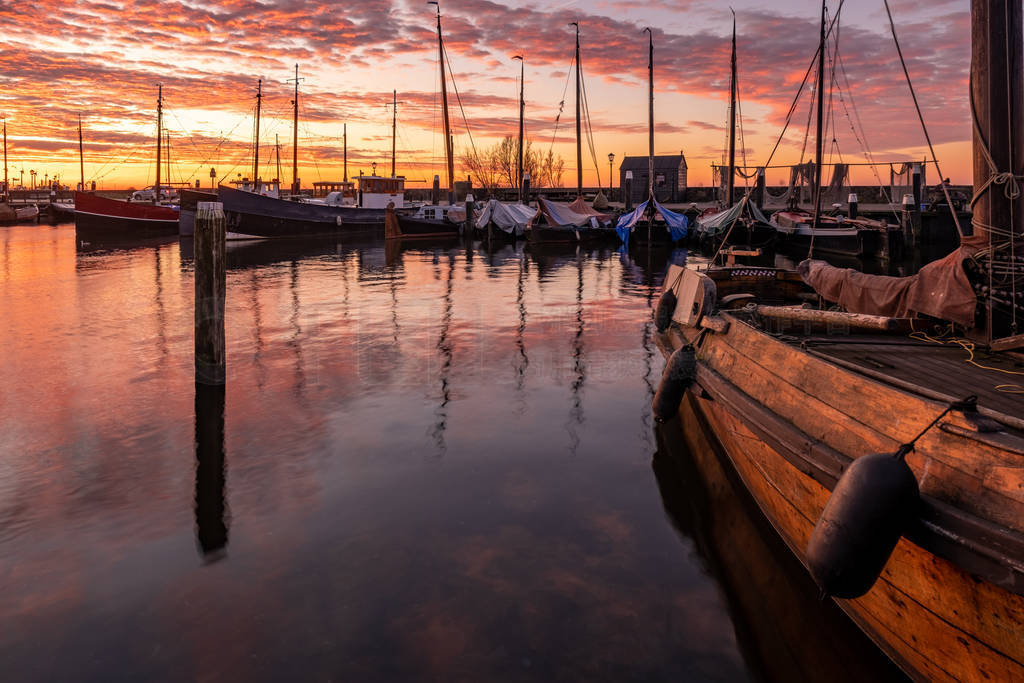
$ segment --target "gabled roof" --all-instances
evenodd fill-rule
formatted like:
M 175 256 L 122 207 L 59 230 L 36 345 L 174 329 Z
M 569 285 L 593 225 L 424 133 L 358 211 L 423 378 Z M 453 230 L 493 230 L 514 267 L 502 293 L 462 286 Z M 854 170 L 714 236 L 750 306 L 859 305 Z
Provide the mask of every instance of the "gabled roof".
M 685 156 L 681 153 L 678 155 L 663 155 L 654 157 L 654 166 L 655 170 L 677 170 L 681 165 L 686 166 Z M 648 156 L 626 156 L 622 161 L 619 170 L 646 171 L 648 168 Z

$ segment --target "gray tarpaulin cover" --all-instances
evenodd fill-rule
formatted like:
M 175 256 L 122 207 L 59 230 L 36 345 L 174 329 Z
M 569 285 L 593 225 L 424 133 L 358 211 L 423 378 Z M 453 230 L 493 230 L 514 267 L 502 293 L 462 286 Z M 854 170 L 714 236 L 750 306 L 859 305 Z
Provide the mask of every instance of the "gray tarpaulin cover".
M 906 277 L 868 275 L 849 268 L 838 268 L 819 260 L 805 260 L 797 267 L 803 280 L 825 299 L 838 304 L 849 312 L 896 317 L 910 317 L 917 313 L 960 324 L 968 328 L 973 327 L 976 297 L 962 265 L 963 260 L 976 251 L 976 247 L 965 245 L 944 258 L 924 266 L 917 274 Z
M 476 225 L 483 230 L 492 221 L 495 226 L 507 233 L 515 232 L 520 235 L 525 228 L 530 226 L 539 213 L 539 210 L 522 204 L 514 203 L 503 203 L 492 198 L 486 205 L 477 220 Z

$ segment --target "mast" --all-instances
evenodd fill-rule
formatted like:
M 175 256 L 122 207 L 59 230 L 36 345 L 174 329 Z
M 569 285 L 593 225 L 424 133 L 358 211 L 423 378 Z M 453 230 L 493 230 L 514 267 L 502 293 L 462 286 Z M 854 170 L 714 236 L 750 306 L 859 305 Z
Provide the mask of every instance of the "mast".
M 347 123 L 343 123 L 343 159 L 344 177 L 343 179 L 346 183 L 348 178 L 347 175 Z
M 78 131 L 80 159 L 80 187 L 81 191 L 85 192 L 84 169 L 83 135 L 82 130 L 81 116 L 79 113 Z M 6 125 L 5 127 L 5 186 L 6 184 Z
M 391 176 L 393 179 L 396 175 L 396 134 L 397 112 L 397 91 L 393 89 L 393 101 L 392 105 L 393 111 L 392 142 L 392 163 Z
M 815 202 L 812 225 L 812 249 L 813 247 L 813 232 L 817 227 L 820 214 L 822 169 L 823 137 L 824 70 L 825 38 L 825 29 L 827 0 L 823 0 L 822 7 L 818 61 L 817 92 L 816 146 L 815 169 L 814 198 Z
M 582 196 L 582 179 L 583 175 L 582 166 L 581 135 L 581 72 L 580 57 L 579 26 L 578 22 L 572 22 L 576 29 L 575 51 L 576 73 L 576 107 L 575 111 L 576 127 L 576 151 L 577 173 L 577 192 L 578 196 Z
M 280 155 L 279 135 L 275 133 L 275 154 L 277 170 L 276 180 L 277 180 L 279 185 L 282 174 Z
M 521 81 L 519 111 L 518 163 L 517 172 L 517 182 L 519 190 L 519 201 L 521 204 L 523 200 L 524 156 L 524 112 L 525 108 L 524 93 L 524 57 L 517 55 L 512 58 L 517 59 L 521 61 Z
M 253 173 L 253 186 L 255 189 L 255 184 L 258 177 L 259 153 L 260 125 L 261 103 L 262 96 L 261 89 L 262 79 L 258 79 L 258 83 L 255 123 L 254 150 Z
M 433 1 L 427 3 L 437 5 L 437 23 L 440 69 L 445 144 L 448 179 L 449 204 L 454 203 L 454 172 L 453 153 L 446 85 L 445 58 L 441 25 L 441 18 L 439 2 Z
M 157 129 L 157 153 L 156 166 L 155 189 L 153 201 L 154 204 L 159 203 L 161 171 L 161 163 L 162 123 L 162 84 L 158 84 Z
M 650 28 L 643 29 L 649 34 L 649 147 L 648 170 L 648 198 L 653 197 L 654 170 L 654 81 L 653 76 L 654 72 L 653 57 L 653 35 Z
M 729 153 L 728 174 L 725 207 L 731 207 L 733 200 L 735 173 L 735 145 L 736 123 L 737 79 L 736 21 L 735 12 L 733 12 L 733 21 L 731 66 L 729 141 Z
M 9 197 L 8 170 L 7 149 L 6 124 L 6 117 L 3 122 L 3 142 L 4 164 L 4 195 L 5 199 Z
M 293 173 L 292 194 L 298 195 L 299 191 L 299 180 L 297 172 L 297 144 L 298 122 L 298 87 L 299 83 L 298 70 L 298 63 L 295 66 L 295 83 L 293 105 Z

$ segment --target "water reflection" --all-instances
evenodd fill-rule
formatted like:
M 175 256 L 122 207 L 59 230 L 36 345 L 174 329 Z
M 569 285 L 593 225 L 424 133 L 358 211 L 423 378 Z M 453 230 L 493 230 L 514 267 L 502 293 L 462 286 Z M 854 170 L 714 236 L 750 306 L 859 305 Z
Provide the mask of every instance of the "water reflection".
M 73 227 L 45 233 L 34 227 L 0 230 L 4 262 L 0 274 L 0 424 L 0 623 L 18 626 L 0 629 L 0 670 L 15 680 L 281 680 L 290 678 L 364 680 L 742 680 L 748 676 L 726 601 L 702 564 L 666 521 L 650 469 L 649 402 L 662 362 L 653 348 L 650 309 L 670 254 L 514 245 L 489 250 L 452 244 L 268 240 L 229 246 L 225 315 L 228 367 L 226 391 L 194 386 L 192 241 L 100 248 L 76 246 Z M 565 457 L 568 420 L 577 457 Z
M 199 551 L 206 561 L 211 562 L 224 558 L 228 541 L 228 513 L 225 499 L 226 467 L 224 448 L 224 428 L 225 386 L 210 386 L 196 383 L 195 388 L 195 506 L 196 538 Z
M 699 429 L 696 423 L 686 421 L 691 443 L 700 443 L 700 452 L 690 450 L 679 419 L 655 427 L 657 448 L 652 465 L 667 516 L 683 538 L 693 540 L 701 561 L 723 590 L 745 661 L 761 680 L 788 683 L 792 681 L 901 681 L 907 679 L 831 601 L 821 601 L 818 587 L 761 514 L 733 470 L 726 468 L 708 440 L 693 433 Z
M 440 402 L 434 413 L 436 420 L 431 432 L 435 442 L 438 456 L 443 456 L 448 449 L 444 437 L 448 421 L 448 406 L 451 399 L 450 385 L 449 385 L 453 354 L 453 344 L 449 337 L 452 320 L 453 302 L 453 287 L 455 275 L 455 262 L 454 253 L 449 252 L 448 256 L 439 335 L 436 345 L 440 366 L 439 374 L 440 384 Z M 435 275 L 440 279 L 440 263 L 435 254 Z

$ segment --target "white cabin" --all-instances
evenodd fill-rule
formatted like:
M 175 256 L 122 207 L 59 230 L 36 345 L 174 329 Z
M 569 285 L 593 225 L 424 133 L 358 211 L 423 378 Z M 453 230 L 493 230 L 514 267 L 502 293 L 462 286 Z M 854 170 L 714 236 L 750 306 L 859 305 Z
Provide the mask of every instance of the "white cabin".
M 386 209 L 389 203 L 393 203 L 395 208 L 404 208 L 404 186 L 405 180 L 404 176 L 389 177 L 360 175 L 357 179 L 360 201 L 358 205 L 364 208 Z
M 270 181 L 265 181 L 258 179 L 254 182 L 247 177 L 237 180 L 232 180 L 231 184 L 235 185 L 236 189 L 274 198 L 280 198 L 280 183 L 278 179 L 274 179 Z

